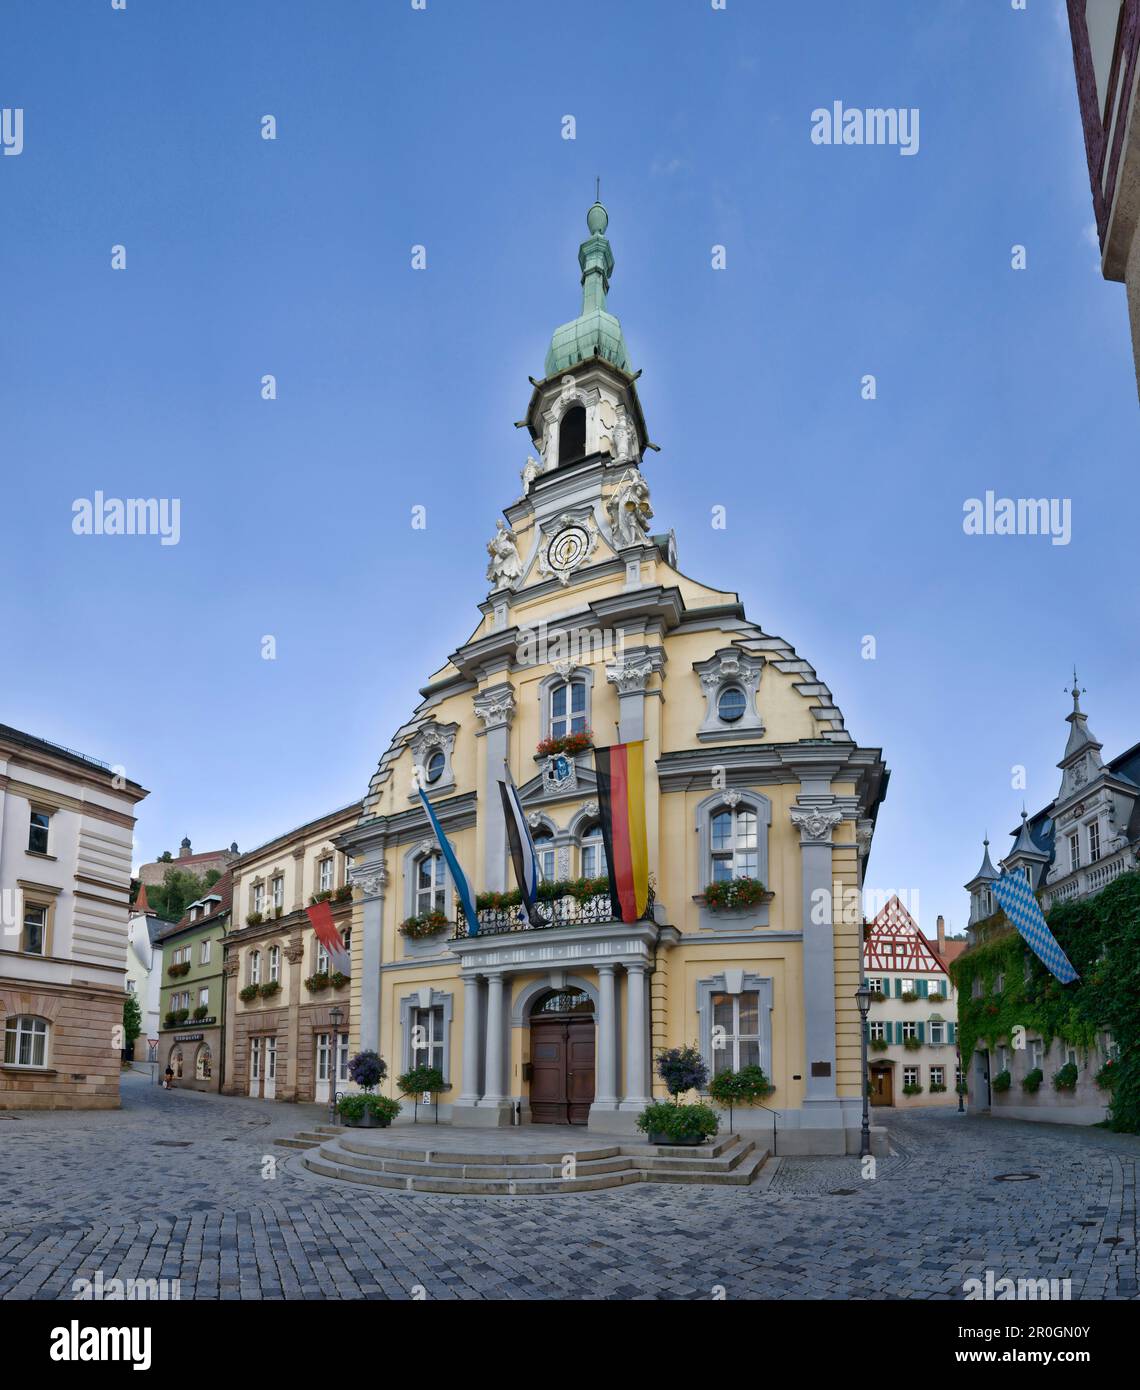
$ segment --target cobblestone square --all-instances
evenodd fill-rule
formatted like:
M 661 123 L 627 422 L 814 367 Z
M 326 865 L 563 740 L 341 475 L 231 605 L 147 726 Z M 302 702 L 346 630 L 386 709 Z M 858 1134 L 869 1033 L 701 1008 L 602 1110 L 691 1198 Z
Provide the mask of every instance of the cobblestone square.
M 6 1180 L 0 1207 L 0 1298 L 71 1300 L 76 1279 L 177 1279 L 182 1299 L 535 1299 L 962 1298 L 964 1280 L 984 1277 L 1070 1280 L 1073 1299 L 1136 1299 L 1136 1166 L 1140 1139 L 1091 1129 L 975 1119 L 943 1111 L 912 1112 L 891 1119 L 892 1153 L 868 1182 L 855 1158 L 782 1159 L 770 1180 L 735 1189 L 648 1185 L 574 1196 L 483 1198 L 393 1194 L 315 1177 L 302 1169 L 299 1151 L 275 1148 L 272 1141 L 325 1119 L 323 1109 L 157 1089 L 135 1073 L 124 1077 L 121 1112 L 0 1112 L 0 1141 Z M 1012 1172 L 1037 1175 L 1020 1181 L 997 1180 Z

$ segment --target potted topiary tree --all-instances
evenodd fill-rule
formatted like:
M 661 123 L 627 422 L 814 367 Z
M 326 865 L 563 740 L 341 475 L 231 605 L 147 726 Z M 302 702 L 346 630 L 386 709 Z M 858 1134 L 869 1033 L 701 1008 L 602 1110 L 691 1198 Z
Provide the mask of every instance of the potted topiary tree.
M 342 1096 L 337 1105 L 338 1112 L 347 1124 L 363 1127 L 387 1127 L 400 1109 L 400 1103 L 390 1098 L 371 1094 L 387 1075 L 387 1065 L 374 1050 L 363 1050 L 349 1060 L 348 1071 L 350 1079 L 364 1090 L 364 1095 Z
M 715 1111 L 703 1103 L 681 1104 L 680 1096 L 690 1090 L 703 1090 L 708 1082 L 708 1069 L 696 1047 L 684 1046 L 660 1052 L 656 1060 L 656 1070 L 673 1099 L 669 1102 L 652 1103 L 638 1116 L 637 1127 L 645 1133 L 652 1144 L 696 1146 L 717 1132 L 719 1124 Z

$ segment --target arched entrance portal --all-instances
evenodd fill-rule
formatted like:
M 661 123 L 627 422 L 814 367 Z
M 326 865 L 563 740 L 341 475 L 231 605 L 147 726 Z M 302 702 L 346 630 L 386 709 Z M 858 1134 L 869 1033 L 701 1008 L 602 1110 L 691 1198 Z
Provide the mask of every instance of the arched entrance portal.
M 530 1106 L 532 1123 L 586 1124 L 595 1092 L 595 1034 L 592 1002 L 584 990 L 570 987 L 542 994 L 532 1007 L 530 1019 L 530 1051 L 531 1061 Z

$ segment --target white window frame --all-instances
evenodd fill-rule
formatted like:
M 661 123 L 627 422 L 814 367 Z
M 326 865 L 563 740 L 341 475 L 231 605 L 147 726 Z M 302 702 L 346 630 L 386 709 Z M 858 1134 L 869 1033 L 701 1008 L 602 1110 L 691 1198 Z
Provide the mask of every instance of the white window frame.
M 21 915 L 20 953 L 40 957 L 46 955 L 50 909 L 45 904 L 36 902 L 24 902 Z M 39 932 L 39 950 L 29 950 L 27 945 L 28 919 L 30 914 L 40 914 L 40 920 L 36 925 Z
M 726 996 L 732 1004 L 732 1030 L 725 1033 L 723 1049 L 714 1048 L 713 1073 L 717 1071 L 716 1063 L 723 1052 L 727 1070 L 737 1071 L 741 1069 L 741 1045 L 754 1044 L 758 1060 L 756 1065 L 763 1065 L 763 1037 L 761 1029 L 761 1011 L 762 1003 L 761 990 L 754 988 L 746 988 L 737 993 Z M 741 1032 L 741 1000 L 750 995 L 755 1000 L 756 1031 L 747 1033 Z M 726 991 L 713 991 L 710 1000 L 710 1017 L 714 1032 L 716 1028 L 716 1002 L 718 995 L 725 995 Z
M 905 1066 L 903 1069 L 903 1085 L 920 1085 L 920 1068 L 917 1066 Z
M 270 1081 L 275 1081 L 276 1075 L 277 1045 L 277 1037 L 272 1035 L 265 1037 L 265 1080 Z
M 718 865 L 727 865 L 729 869 L 726 881 L 743 877 L 760 878 L 762 862 L 760 839 L 766 828 L 755 806 L 742 802 L 733 807 L 725 803 L 713 809 L 709 817 L 709 882 L 718 881 L 716 870 Z M 723 816 L 729 816 L 729 831 L 726 842 L 718 846 L 715 839 L 714 825 Z M 743 817 L 748 817 L 752 828 L 742 826 Z M 753 841 L 751 845 L 740 843 L 750 835 Z
M 209 986 L 200 986 L 198 994 L 198 1003 L 197 1007 L 209 1007 Z
M 944 1068 L 940 1065 L 932 1065 L 930 1068 L 930 1082 L 931 1086 L 938 1085 L 945 1085 L 945 1073 Z
M 327 856 L 318 861 L 318 892 L 332 892 L 334 885 L 334 860 L 332 856 Z
M 557 858 L 554 832 L 548 827 L 542 825 L 534 831 L 532 837 L 539 870 L 540 880 L 544 882 L 551 882 L 556 880 Z
M 268 960 L 269 982 L 280 982 L 280 947 L 277 945 L 273 945 L 269 948 L 268 955 Z
M 52 821 L 52 814 L 46 810 L 38 809 L 34 805 L 29 808 L 29 822 L 27 852 L 34 854 L 49 855 L 51 851 Z M 35 832 L 43 830 L 43 849 L 33 848 L 33 837 Z
M 275 913 L 279 908 L 283 910 L 284 900 L 284 879 L 283 875 L 276 875 L 272 881 L 271 887 L 272 891 L 272 906 Z
M 265 901 L 265 887 L 263 883 L 256 883 L 253 888 L 253 912 L 264 915 Z
M 1089 850 L 1089 864 L 1099 862 L 1100 854 L 1099 820 L 1093 820 L 1087 825 Z
M 601 825 L 596 823 L 587 829 L 580 839 L 579 846 L 579 860 L 582 878 L 601 878 L 607 875 L 604 842 Z M 587 852 L 595 862 L 588 868 L 586 861 Z
M 48 1020 L 32 1015 L 10 1015 L 5 1022 L 4 1066 L 32 1069 L 42 1069 L 48 1067 L 50 1026 Z M 31 1060 L 19 1061 L 24 1038 L 30 1039 L 29 1046 Z M 13 1054 L 9 1060 L 9 1050 Z
M 438 851 L 433 851 L 416 858 L 413 864 L 413 893 L 414 915 L 421 916 L 436 911 L 446 913 L 447 873 L 442 854 Z M 422 867 L 429 862 L 432 866 L 430 876 L 430 885 L 421 887 L 420 878 Z
M 212 942 L 208 937 L 200 943 L 200 949 L 199 964 L 205 965 L 210 963 Z
M 877 1020 L 869 1022 L 869 1041 L 888 1041 L 886 1034 L 887 1023 L 882 1020 Z
M 253 985 L 261 984 L 261 954 L 260 950 L 255 950 L 250 953 L 249 962 L 249 983 Z
M 918 1026 L 916 1022 L 904 1022 L 902 1025 L 902 1035 L 904 1042 L 909 1038 L 918 1040 Z
M 883 989 L 883 977 L 868 977 L 866 982 L 873 998 L 882 998 L 886 997 Z
M 560 680 L 549 687 L 547 694 L 547 736 L 553 738 L 565 737 L 573 733 L 587 732 L 590 728 L 590 689 L 588 681 L 580 674 L 575 673 L 565 680 Z M 564 690 L 566 708 L 562 714 L 557 714 L 555 710 L 557 695 Z M 581 710 L 574 710 L 574 694 L 576 690 L 581 690 Z
M 945 1023 L 940 1021 L 931 1021 L 928 1023 L 929 1035 L 929 1042 L 933 1045 L 939 1045 L 945 1042 L 946 1038 L 944 1037 Z
M 1069 848 L 1070 872 L 1076 872 L 1081 866 L 1080 843 L 1079 830 L 1075 830 L 1067 836 Z

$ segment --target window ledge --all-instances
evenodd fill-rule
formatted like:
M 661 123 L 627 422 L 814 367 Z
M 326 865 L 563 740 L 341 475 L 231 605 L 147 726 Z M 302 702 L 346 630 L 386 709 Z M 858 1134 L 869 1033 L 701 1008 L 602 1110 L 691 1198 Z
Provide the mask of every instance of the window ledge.
M 704 893 L 692 895 L 692 901 L 702 907 L 714 917 L 723 917 L 727 919 L 734 919 L 747 916 L 755 912 L 759 908 L 772 902 L 775 896 L 775 892 L 769 891 L 760 895 L 754 903 L 747 906 L 732 908 L 713 908 L 708 906 L 706 897 Z
M 57 862 L 58 856 L 47 852 L 35 851 L 27 848 L 24 853 L 29 856 L 53 862 Z
M 18 1075 L 31 1075 L 45 1077 L 49 1077 L 57 1075 L 56 1069 L 52 1068 L 32 1066 L 8 1063 L 2 1063 L 0 1067 L 0 1071 Z

